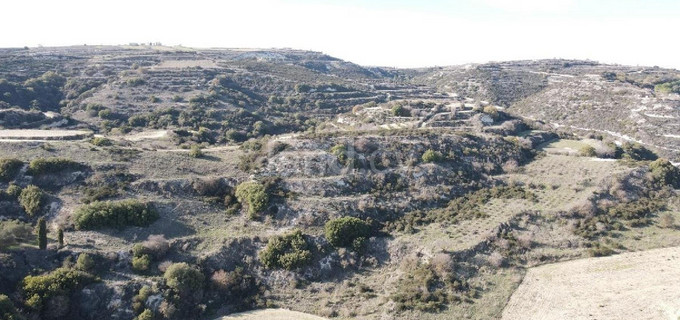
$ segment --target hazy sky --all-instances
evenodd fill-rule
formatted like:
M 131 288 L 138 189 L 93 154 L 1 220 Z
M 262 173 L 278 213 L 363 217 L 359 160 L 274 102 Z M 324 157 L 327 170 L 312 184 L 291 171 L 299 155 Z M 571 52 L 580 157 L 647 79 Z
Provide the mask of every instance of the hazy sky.
M 680 0 L 354 0 L 280 0 L 218 1 L 198 0 L 184 1 L 128 0 L 106 1 L 80 0 L 4 0 L 2 6 L 0 46 L 5 47 L 72 45 L 77 44 L 125 44 L 131 42 L 161 42 L 166 45 L 179 45 L 198 47 L 287 47 L 320 51 L 364 65 L 411 67 L 522 59 L 557 58 L 589 59 L 610 63 L 649 65 L 680 68 L 680 43 L 677 31 L 680 24 Z

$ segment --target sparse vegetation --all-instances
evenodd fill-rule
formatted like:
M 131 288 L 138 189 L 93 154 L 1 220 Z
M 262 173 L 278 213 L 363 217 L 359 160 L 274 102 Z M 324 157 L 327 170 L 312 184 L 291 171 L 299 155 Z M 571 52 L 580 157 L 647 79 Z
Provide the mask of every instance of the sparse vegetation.
M 14 246 L 31 241 L 34 241 L 33 228 L 29 224 L 25 223 L 15 220 L 7 220 L 5 221 L 0 221 L 0 250 L 5 250 Z

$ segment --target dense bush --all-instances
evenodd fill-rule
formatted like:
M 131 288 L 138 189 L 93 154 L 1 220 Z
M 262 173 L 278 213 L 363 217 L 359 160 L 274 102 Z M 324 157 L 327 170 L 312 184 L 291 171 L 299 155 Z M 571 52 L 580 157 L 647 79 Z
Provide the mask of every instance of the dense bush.
M 6 182 L 10 181 L 14 178 L 21 168 L 23 164 L 23 162 L 17 159 L 7 158 L 3 158 L 5 159 L 0 159 L 0 182 Z
M 658 183 L 662 185 L 668 185 L 674 188 L 680 188 L 680 169 L 672 164 L 666 159 L 658 159 L 650 164 L 650 169 L 653 180 Z
M 249 217 L 253 219 L 257 218 L 259 213 L 263 212 L 267 208 L 269 201 L 269 196 L 266 191 L 267 191 L 264 185 L 258 182 L 245 182 L 238 185 L 235 192 L 237 199 L 243 204 L 247 205 Z
M 680 80 L 674 80 L 676 81 L 671 81 L 655 85 L 654 89 L 656 92 L 667 93 L 680 93 Z
M 579 153 L 581 156 L 588 157 L 593 157 L 597 155 L 596 149 L 592 146 L 588 145 L 587 146 L 583 146 L 579 151 Z
M 328 221 L 325 225 L 325 236 L 329 243 L 335 247 L 355 247 L 355 239 L 365 239 L 371 236 L 371 227 L 367 222 L 355 217 L 342 217 Z M 360 247 L 361 243 L 357 243 L 356 247 Z
M 422 157 L 422 161 L 426 163 L 434 163 L 439 162 L 443 160 L 443 157 L 441 153 L 437 151 L 431 149 L 427 149 L 423 154 Z
M 488 107 L 484 107 L 483 112 L 487 114 L 493 118 L 491 119 L 498 120 L 499 116 L 500 116 L 499 112 L 497 108 L 493 106 L 486 106 Z
M 14 220 L 8 220 L 4 221 L 0 221 L 0 250 L 4 250 L 13 246 L 30 241 L 34 241 L 33 228 L 29 224 Z
M 29 185 L 21 191 L 18 199 L 20 204 L 24 209 L 27 214 L 31 217 L 36 216 L 40 211 L 42 207 L 44 202 L 45 196 L 44 192 L 38 187 L 33 185 Z
M 154 314 L 151 310 L 147 309 L 146 308 L 143 312 L 138 315 L 135 319 L 138 320 L 153 320 L 154 318 Z
M 623 153 L 623 158 L 640 161 L 648 160 L 651 161 L 655 160 L 659 157 L 655 153 L 641 145 L 637 143 L 626 142 L 622 144 L 621 148 Z
M 148 271 L 150 267 L 151 263 L 151 258 L 148 254 L 144 254 L 139 256 L 134 256 L 132 260 L 132 267 L 133 271 L 140 273 L 144 273 Z
M 400 104 L 398 104 L 391 108 L 391 110 L 393 115 L 399 117 L 407 117 L 411 115 L 410 111 Z
M 63 158 L 39 158 L 31 161 L 29 164 L 28 172 L 33 175 L 39 175 L 46 174 L 57 173 L 64 170 L 79 170 L 85 167 L 81 164 L 72 160 Z
M 177 292 L 180 296 L 189 295 L 195 291 L 201 291 L 204 286 L 204 275 L 196 268 L 191 266 L 186 263 L 174 263 L 167 268 L 164 274 L 164 277 L 168 286 Z
M 74 221 L 76 229 L 81 230 L 90 230 L 109 227 L 118 228 L 123 228 L 127 226 L 147 226 L 154 222 L 159 217 L 158 213 L 147 204 L 136 200 L 124 200 L 120 201 L 95 202 L 81 207 L 74 213 Z
M 132 305 L 133 311 L 137 314 L 142 313 L 144 309 L 146 301 L 150 296 L 152 293 L 152 289 L 148 286 L 144 285 L 146 286 L 141 287 L 137 294 L 133 297 L 133 301 Z
M 200 147 L 201 146 L 196 145 L 192 145 L 188 155 L 193 158 L 200 158 L 204 156 L 203 152 Z
M 41 311 L 46 305 L 50 299 L 55 298 L 59 296 L 68 298 L 74 291 L 81 288 L 90 283 L 97 281 L 94 276 L 86 272 L 68 268 L 60 268 L 43 275 L 25 277 L 22 282 L 22 292 L 25 299 L 26 306 L 37 311 Z
M 92 139 L 91 138 L 90 143 L 96 146 L 102 147 L 105 146 L 111 146 L 113 145 L 113 141 L 110 139 L 103 137 L 96 137 Z
M 282 268 L 289 270 L 293 270 L 308 264 L 312 256 L 307 240 L 300 230 L 296 230 L 290 234 L 274 237 L 269 240 L 265 249 L 259 253 L 259 257 L 264 266 L 269 269 Z
M 94 260 L 89 254 L 85 253 L 81 253 L 78 257 L 77 261 L 76 262 L 76 267 L 77 269 L 82 271 L 89 272 L 95 267 L 95 262 Z

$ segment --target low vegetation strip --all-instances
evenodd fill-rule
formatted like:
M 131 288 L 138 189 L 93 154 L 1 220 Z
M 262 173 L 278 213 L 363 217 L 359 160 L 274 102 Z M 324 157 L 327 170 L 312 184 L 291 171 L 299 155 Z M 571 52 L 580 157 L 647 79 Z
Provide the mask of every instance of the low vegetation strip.
M 503 313 L 503 320 L 526 319 L 676 319 L 680 313 L 680 293 L 677 289 L 677 282 L 668 280 L 680 278 L 680 269 L 676 267 L 680 261 L 680 247 L 674 247 L 640 252 L 625 253 L 617 256 L 584 259 L 542 266 L 529 269 L 521 285 L 512 296 Z

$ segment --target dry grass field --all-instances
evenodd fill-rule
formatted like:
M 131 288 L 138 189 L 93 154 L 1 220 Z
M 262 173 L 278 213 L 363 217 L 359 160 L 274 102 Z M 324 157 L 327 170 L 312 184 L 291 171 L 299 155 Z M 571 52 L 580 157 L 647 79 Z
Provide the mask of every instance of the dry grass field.
M 680 292 L 678 288 L 680 276 L 680 246 L 641 252 L 632 252 L 608 257 L 584 259 L 541 266 L 529 269 L 521 285 L 511 298 L 503 313 L 503 320 L 523 319 L 599 319 L 677 319 L 680 315 Z

